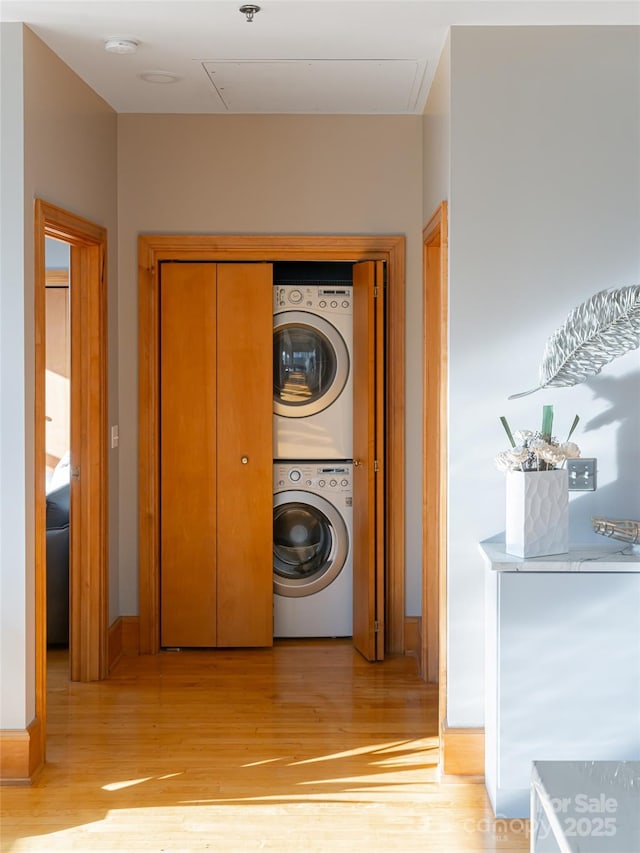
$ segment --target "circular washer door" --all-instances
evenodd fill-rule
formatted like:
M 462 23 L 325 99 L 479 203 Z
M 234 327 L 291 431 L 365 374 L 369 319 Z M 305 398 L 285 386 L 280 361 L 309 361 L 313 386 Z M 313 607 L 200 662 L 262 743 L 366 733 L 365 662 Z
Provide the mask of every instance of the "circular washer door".
M 290 311 L 274 315 L 273 345 L 274 413 L 285 417 L 300 418 L 316 414 L 327 408 L 339 397 L 346 383 L 350 367 L 348 349 L 338 330 L 323 318 L 308 312 Z
M 349 549 L 348 534 L 343 518 L 335 507 L 322 496 L 303 491 L 292 490 L 274 494 L 273 543 L 274 592 L 285 597 L 300 597 L 314 594 L 328 586 L 339 574 L 345 563 Z

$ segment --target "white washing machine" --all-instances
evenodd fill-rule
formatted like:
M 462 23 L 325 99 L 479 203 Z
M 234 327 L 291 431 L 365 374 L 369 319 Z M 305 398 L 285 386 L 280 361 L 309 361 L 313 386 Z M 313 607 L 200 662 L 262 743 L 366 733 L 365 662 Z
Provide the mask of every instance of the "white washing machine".
M 353 452 L 353 399 L 352 366 L 353 318 L 352 287 L 347 285 L 285 285 L 274 286 L 273 351 L 274 400 L 274 459 L 351 459 Z
M 352 464 L 343 462 L 303 462 L 274 463 L 274 542 L 273 546 L 274 584 L 274 637 L 352 637 L 353 615 L 353 572 L 352 549 L 353 518 L 352 497 Z

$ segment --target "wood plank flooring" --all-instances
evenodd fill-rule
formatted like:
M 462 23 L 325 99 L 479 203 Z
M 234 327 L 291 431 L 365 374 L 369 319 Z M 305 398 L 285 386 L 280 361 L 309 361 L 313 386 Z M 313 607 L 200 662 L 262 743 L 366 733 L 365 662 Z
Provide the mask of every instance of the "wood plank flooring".
M 483 784 L 440 782 L 437 773 L 437 688 L 418 679 L 414 658 L 396 656 L 376 665 L 365 662 L 347 641 L 279 641 L 273 649 L 165 652 L 160 655 L 122 658 L 106 682 L 84 684 L 68 682 L 66 653 L 50 653 L 48 672 L 48 764 L 32 787 L 0 788 L 2 851 L 187 851 L 390 851 L 395 850 L 446 853 L 469 851 L 528 851 L 528 822 L 495 820 Z

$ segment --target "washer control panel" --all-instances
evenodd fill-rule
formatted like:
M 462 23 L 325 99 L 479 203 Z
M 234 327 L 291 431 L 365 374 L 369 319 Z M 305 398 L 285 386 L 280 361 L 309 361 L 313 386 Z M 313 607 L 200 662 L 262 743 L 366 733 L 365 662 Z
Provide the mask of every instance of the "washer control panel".
M 321 493 L 341 493 L 350 492 L 352 487 L 352 465 L 348 463 L 317 462 L 313 463 L 303 462 L 305 463 L 275 463 L 274 468 L 274 488 L 280 490 L 291 488 L 297 488 L 306 489 Z
M 274 290 L 274 311 L 278 312 L 287 309 L 308 310 L 330 314 L 352 314 L 352 287 L 347 285 L 328 285 L 275 285 Z

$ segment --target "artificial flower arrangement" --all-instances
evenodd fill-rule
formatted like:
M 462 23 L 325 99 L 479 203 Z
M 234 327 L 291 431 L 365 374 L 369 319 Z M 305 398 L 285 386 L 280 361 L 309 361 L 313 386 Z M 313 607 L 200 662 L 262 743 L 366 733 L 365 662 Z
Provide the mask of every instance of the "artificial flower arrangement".
M 552 470 L 561 467 L 568 458 L 577 458 L 581 455 L 579 447 L 569 440 L 580 420 L 577 414 L 574 419 L 565 442 L 560 442 L 552 435 L 553 417 L 553 406 L 547 404 L 543 409 L 542 425 L 540 431 L 520 430 L 513 434 L 504 415 L 500 419 L 511 445 L 510 449 L 499 453 L 495 460 L 497 468 L 502 471 L 521 471 L 525 472 Z

